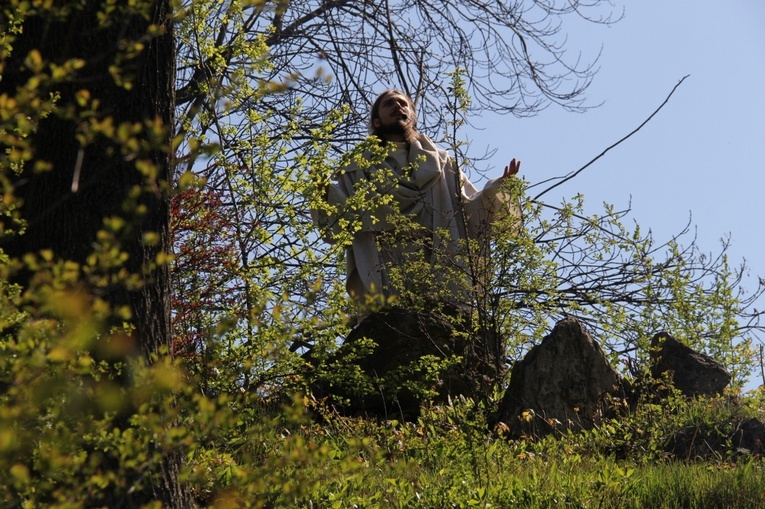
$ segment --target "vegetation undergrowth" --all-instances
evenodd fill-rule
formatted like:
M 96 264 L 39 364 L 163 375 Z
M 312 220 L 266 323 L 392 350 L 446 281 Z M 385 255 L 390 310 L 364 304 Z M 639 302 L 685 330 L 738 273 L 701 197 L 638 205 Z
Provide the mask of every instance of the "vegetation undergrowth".
M 739 400 L 731 396 L 689 399 L 671 394 L 653 402 L 648 398 L 633 410 L 590 431 L 512 440 L 503 434 L 502 424 L 490 425 L 491 407 L 460 397 L 444 405 L 422 407 L 420 417 L 410 422 L 342 416 L 311 396 L 297 396 L 287 402 L 248 391 L 201 395 L 182 361 L 159 356 L 149 366 L 138 357 L 129 362 L 110 363 L 109 352 L 82 341 L 72 340 L 94 323 L 85 319 L 72 329 L 51 329 L 32 337 L 39 322 L 18 321 L 20 342 L 6 344 L 5 382 L 0 419 L 0 496 L 8 507 L 134 507 L 130 493 L 158 479 L 162 459 L 175 452 L 185 454 L 180 480 L 200 507 L 580 507 L 726 507 L 756 508 L 765 504 L 765 460 L 722 440 L 711 456 L 678 456 L 666 449 L 676 431 L 692 427 L 708 436 L 711 429 L 726 437 L 735 423 L 750 417 L 765 419 L 762 393 Z M 112 348 L 127 348 L 120 333 L 113 332 Z
M 244 445 L 240 452 L 251 447 L 271 448 L 272 455 L 266 461 L 271 479 L 269 492 L 254 492 L 246 474 L 247 465 L 238 465 L 239 475 L 231 477 L 225 493 L 225 504 L 235 500 L 244 506 L 289 507 L 742 507 L 760 507 L 765 501 L 765 461 L 744 451 L 729 450 L 710 460 L 678 459 L 658 448 L 639 443 L 628 454 L 618 458 L 612 446 L 620 440 L 610 424 L 594 431 L 540 439 L 509 440 L 487 426 L 483 409 L 469 400 L 460 399 L 449 405 L 424 408 L 417 422 L 375 421 L 337 416 L 322 410 L 320 420 L 305 421 L 299 418 L 299 406 L 314 410 L 321 407 L 316 400 L 295 401 L 293 420 L 274 428 L 263 443 Z M 701 414 L 719 417 L 720 401 L 687 401 L 684 410 L 691 411 L 690 423 Z M 651 424 L 644 414 L 627 417 L 625 426 L 650 428 Z M 670 429 L 653 429 L 657 440 Z M 224 503 L 224 498 L 211 498 L 211 504 Z M 664 423 L 683 417 L 666 415 Z M 667 414 L 679 411 L 669 408 Z

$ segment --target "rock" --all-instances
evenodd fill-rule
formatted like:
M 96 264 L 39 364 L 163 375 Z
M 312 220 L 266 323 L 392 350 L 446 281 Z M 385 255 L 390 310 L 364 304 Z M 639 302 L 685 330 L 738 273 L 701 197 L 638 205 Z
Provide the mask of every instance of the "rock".
M 765 424 L 755 418 L 750 418 L 733 426 L 722 423 L 706 423 L 702 425 L 683 427 L 670 436 L 664 450 L 678 459 L 685 460 L 706 460 L 725 457 L 733 451 L 746 454 L 761 455 L 765 452 Z
M 736 449 L 749 451 L 752 454 L 763 456 L 765 453 L 765 424 L 754 417 L 744 421 L 738 425 L 731 438 L 731 442 Z
M 504 375 L 504 348 L 489 337 L 471 332 L 468 314 L 454 311 L 447 315 L 424 313 L 398 308 L 393 308 L 371 314 L 352 330 L 337 353 L 326 362 L 331 371 L 333 365 L 339 366 L 348 361 L 359 367 L 367 383 L 366 392 L 347 385 L 327 382 L 328 376 L 311 387 L 315 397 L 328 396 L 343 413 L 392 418 L 411 418 L 419 414 L 419 408 L 426 400 L 421 389 L 425 389 L 436 396 L 426 401 L 437 403 L 446 402 L 448 398 L 461 395 L 480 400 L 487 400 L 495 385 Z M 433 360 L 451 362 L 451 367 L 441 372 L 434 372 L 424 367 L 422 361 L 427 356 Z M 373 349 L 358 356 L 358 347 L 368 343 L 367 339 L 373 343 Z
M 664 331 L 655 335 L 651 342 L 657 352 L 651 370 L 653 376 L 657 378 L 670 371 L 673 384 L 682 394 L 687 396 L 710 395 L 721 394 L 726 386 L 730 383 L 731 376 L 721 363 L 717 362 L 709 356 L 698 352 L 681 343 Z
M 554 430 L 562 431 L 568 429 L 590 429 L 611 412 L 613 397 L 621 395 L 621 379 L 608 362 L 600 346 L 583 328 L 579 321 L 574 318 L 567 318 L 557 323 L 552 332 L 538 345 L 532 348 L 524 358 L 513 366 L 509 385 L 500 405 L 499 418 L 509 429 L 511 436 L 542 436 Z
M 673 432 L 668 438 L 663 450 L 678 460 L 690 461 L 695 460 L 709 460 L 727 453 L 727 442 L 728 438 L 717 426 L 703 425 L 685 426 Z

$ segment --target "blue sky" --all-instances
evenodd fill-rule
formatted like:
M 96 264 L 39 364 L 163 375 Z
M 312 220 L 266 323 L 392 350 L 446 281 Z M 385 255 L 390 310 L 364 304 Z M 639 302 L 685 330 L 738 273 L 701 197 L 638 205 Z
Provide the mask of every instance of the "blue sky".
M 497 149 L 490 176 L 495 176 L 513 156 L 523 160 L 521 173 L 532 183 L 574 171 L 645 121 L 684 76 L 689 75 L 666 106 L 643 129 L 571 181 L 545 196 L 553 204 L 565 196 L 584 193 L 589 212 L 597 212 L 604 200 L 624 208 L 631 200 L 632 216 L 644 230 L 650 228 L 658 241 L 667 240 L 690 221 L 698 230 L 698 244 L 705 252 L 719 252 L 719 238 L 731 234 L 731 263 L 736 264 L 745 258 L 751 269 L 751 281 L 744 286 L 755 288 L 756 275 L 765 276 L 765 66 L 765 3 L 760 0 L 730 0 L 726 2 L 703 0 L 641 0 L 633 2 L 614 1 L 618 10 L 626 3 L 624 18 L 612 27 L 584 24 L 563 27 L 571 51 L 581 47 L 585 59 L 594 57 L 603 45 L 599 71 L 587 94 L 590 104 L 604 104 L 585 113 L 569 113 L 554 105 L 532 118 L 493 117 L 473 118 L 474 125 L 482 130 L 467 133 L 477 154 L 487 146 Z

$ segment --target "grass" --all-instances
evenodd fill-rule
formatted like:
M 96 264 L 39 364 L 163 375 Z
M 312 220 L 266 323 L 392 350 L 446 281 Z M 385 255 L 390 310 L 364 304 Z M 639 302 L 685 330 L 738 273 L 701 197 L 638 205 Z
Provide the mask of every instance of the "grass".
M 271 434 L 270 454 L 259 471 L 267 477 L 267 485 L 254 490 L 252 463 L 241 461 L 239 471 L 247 473 L 218 493 L 226 493 L 225 504 L 214 496 L 209 499 L 210 505 L 231 506 L 234 499 L 243 506 L 335 508 L 459 508 L 480 507 L 509 508 L 765 508 L 765 459 L 731 451 L 710 460 L 675 459 L 658 448 L 636 447 L 620 460 L 607 451 L 606 443 L 599 431 L 533 440 L 507 440 L 490 431 L 478 410 L 469 402 L 426 410 L 417 423 L 380 422 L 334 417 L 322 424 L 302 424 L 289 433 Z M 718 415 L 720 402 L 714 402 L 708 407 Z

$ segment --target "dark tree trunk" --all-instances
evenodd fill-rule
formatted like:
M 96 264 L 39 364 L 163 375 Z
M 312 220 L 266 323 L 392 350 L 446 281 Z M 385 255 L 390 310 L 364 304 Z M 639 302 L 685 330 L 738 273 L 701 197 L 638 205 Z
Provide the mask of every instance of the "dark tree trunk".
M 3 239 L 1 248 L 14 257 L 48 248 L 60 257 L 84 264 L 92 252 L 97 230 L 102 229 L 104 217 L 127 216 L 130 226 L 122 246 L 130 255 L 127 266 L 132 273 L 141 273 L 144 265 L 160 252 L 169 250 L 169 210 L 166 190 L 158 186 L 156 192 L 144 192 L 140 199 L 147 212 L 139 219 L 128 216 L 121 206 L 133 186 L 146 186 L 146 179 L 135 167 L 135 161 L 124 155 L 112 141 L 101 138 L 82 149 L 75 136 L 79 120 L 54 114 L 43 120 L 33 138 L 36 159 L 52 163 L 51 171 L 34 173 L 30 167 L 15 181 L 16 196 L 23 200 L 22 215 L 28 223 L 27 231 L 20 236 Z M 124 122 L 137 123 L 158 118 L 169 128 L 173 125 L 175 63 L 172 30 L 168 23 L 166 35 L 153 38 L 145 37 L 151 21 L 161 25 L 169 12 L 168 0 L 158 0 L 154 5 L 154 22 L 135 15 L 114 19 L 112 26 L 100 27 L 96 18 L 101 2 L 91 0 L 80 10 L 73 10 L 67 18 L 54 20 L 42 15 L 25 20 L 23 34 L 15 42 L 0 85 L 0 92 L 14 93 L 16 87 L 23 85 L 31 74 L 22 67 L 25 56 L 33 49 L 39 50 L 44 61 L 62 63 L 71 58 L 84 59 L 85 65 L 71 81 L 54 87 L 61 94 L 60 111 L 74 104 L 76 91 L 86 90 L 101 103 L 99 118 L 111 117 L 116 125 Z M 163 267 L 149 274 L 141 290 L 129 291 L 117 285 L 106 290 L 108 301 L 115 305 L 129 305 L 132 309 L 138 337 L 145 353 L 155 352 L 169 341 L 169 277 L 167 268 Z M 135 76 L 133 89 L 128 90 L 116 84 L 109 69 L 124 46 L 124 42 L 143 39 L 149 44 L 145 51 L 120 66 L 123 74 Z M 146 154 L 159 167 L 158 182 L 169 180 L 170 155 L 167 150 L 155 149 Z M 141 236 L 149 231 L 159 234 L 160 244 L 145 246 Z
M 148 273 L 143 268 L 161 252 L 169 252 L 169 211 L 167 183 L 169 179 L 171 155 L 167 147 L 154 147 L 141 155 L 159 168 L 156 177 L 148 179 L 136 169 L 134 158 L 122 153 L 118 144 L 102 136 L 82 149 L 76 137 L 78 127 L 76 92 L 84 89 L 101 102 L 97 118 L 111 117 L 116 127 L 124 122 L 137 123 L 159 119 L 168 130 L 165 142 L 170 145 L 174 106 L 175 53 L 168 0 L 155 0 L 147 17 L 123 12 L 111 17 L 109 25 L 100 24 L 96 14 L 106 2 L 90 0 L 80 8 L 73 7 L 66 16 L 53 18 L 47 11 L 26 19 L 0 80 L 0 92 L 13 96 L 32 74 L 22 63 L 31 50 L 39 50 L 43 60 L 60 64 L 72 58 L 82 59 L 86 64 L 69 79 L 50 88 L 60 94 L 58 113 L 44 119 L 32 138 L 36 159 L 51 163 L 50 171 L 34 172 L 30 164 L 21 175 L 13 177 L 16 196 L 24 201 L 20 212 L 29 224 L 23 235 L 0 239 L 0 247 L 13 258 L 47 249 L 62 258 L 85 264 L 93 249 L 97 231 L 102 228 L 104 217 L 124 216 L 128 225 L 121 246 L 129 255 L 126 268 L 132 273 L 144 274 L 144 284 L 137 290 L 120 285 L 93 290 L 114 306 L 129 306 L 132 311 L 136 340 L 147 357 L 170 343 L 170 278 L 166 264 Z M 167 458 L 163 466 L 164 481 L 155 486 L 148 498 L 158 498 L 168 507 L 186 507 L 192 504 L 177 479 L 181 461 L 178 455 Z M 146 212 L 138 217 L 122 207 L 129 192 L 137 186 L 144 189 L 139 199 Z M 117 65 L 124 76 L 134 76 L 132 89 L 126 89 L 116 83 L 109 67 Z M 145 49 L 127 60 L 118 60 L 125 52 L 126 42 L 143 41 Z M 152 37 L 146 34 L 151 23 L 165 27 L 164 35 Z M 146 232 L 158 234 L 159 244 L 145 245 L 141 240 Z M 74 115 L 62 114 L 71 107 Z M 74 7 L 82 2 L 69 2 Z

